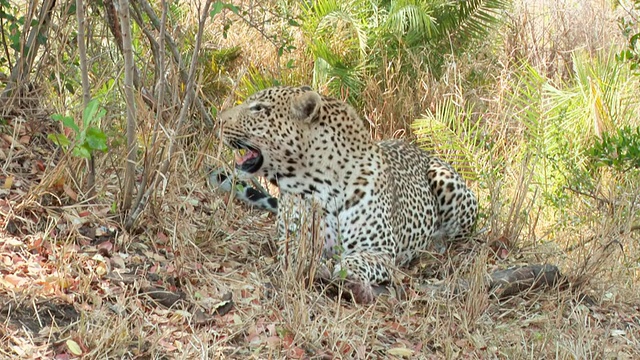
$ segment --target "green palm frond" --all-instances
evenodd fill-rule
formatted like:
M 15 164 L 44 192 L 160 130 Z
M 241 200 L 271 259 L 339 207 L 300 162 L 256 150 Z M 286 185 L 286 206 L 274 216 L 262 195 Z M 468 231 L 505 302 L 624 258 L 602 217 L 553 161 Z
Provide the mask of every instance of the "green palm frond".
M 237 98 L 242 100 L 259 91 L 274 86 L 283 85 L 276 77 L 261 70 L 255 67 L 251 67 L 241 79 L 238 87 L 236 91 Z
M 465 109 L 455 104 L 452 98 L 447 98 L 437 105 L 434 112 L 428 111 L 423 118 L 414 120 L 412 127 L 422 148 L 435 153 L 450 163 L 468 180 L 478 180 L 478 174 L 475 169 L 483 168 L 478 163 L 479 155 L 482 151 L 480 145 L 482 144 L 480 126 L 481 118 L 473 119 L 471 109 Z
M 316 59 L 314 63 L 313 76 L 313 86 L 318 87 L 326 85 L 332 95 L 342 97 L 342 94 L 347 93 L 348 100 L 354 104 L 356 104 L 364 84 L 363 79 L 365 72 L 363 63 L 348 64 L 344 62 L 343 58 L 335 53 L 322 41 L 318 41 L 312 44 L 312 48 Z
M 365 57 L 368 49 L 368 35 L 364 21 L 357 16 L 362 14 L 358 7 L 358 2 L 350 1 L 326 0 L 318 0 L 306 5 L 302 7 L 304 21 L 303 24 L 303 29 L 310 39 L 318 39 L 322 38 L 325 42 L 335 42 L 340 49 L 347 51 L 357 50 L 360 56 Z M 353 44 L 353 40 L 356 40 L 355 47 L 344 46 Z
M 448 1 L 444 2 L 437 8 L 436 15 L 436 20 L 440 24 L 440 28 L 445 36 L 452 36 L 455 41 L 464 43 L 480 39 L 488 33 L 501 18 L 501 12 L 509 5 L 510 1 L 506 0 L 465 0 L 463 1 Z M 442 40 L 450 40 L 446 38 Z
M 635 98 L 638 91 L 638 85 L 625 67 L 620 67 L 616 62 L 613 55 L 595 56 L 582 52 L 577 52 L 572 55 L 573 71 L 571 79 L 558 85 L 552 83 L 527 63 L 523 65 L 520 70 L 515 72 L 514 81 L 510 86 L 513 99 L 511 103 L 515 120 L 524 126 L 526 143 L 525 152 L 535 156 L 539 168 L 536 172 L 535 182 L 542 185 L 546 195 L 560 194 L 566 184 L 587 171 L 589 157 L 585 155 L 592 143 L 604 132 L 611 131 L 626 125 L 636 126 L 640 124 L 633 114 L 638 114 Z
M 403 36 L 408 34 L 412 34 L 423 39 L 431 38 L 438 31 L 435 19 L 432 15 L 433 11 L 428 2 L 417 0 L 399 0 L 390 2 L 390 4 L 385 24 L 385 27 L 398 36 Z
M 545 111 L 543 115 L 547 122 L 555 125 L 570 148 L 562 151 L 569 151 L 572 162 L 581 167 L 585 164 L 584 150 L 603 132 L 611 131 L 620 126 L 627 125 L 633 118 L 624 118 L 622 114 L 631 114 L 625 110 L 635 102 L 634 94 L 638 87 L 630 86 L 629 82 L 632 78 L 625 68 L 618 66 L 613 55 L 594 58 L 583 52 L 576 52 L 572 55 L 574 74 L 572 80 L 557 87 L 547 83 L 543 88 L 543 95 L 545 99 Z
M 320 0 L 303 6 L 303 29 L 308 39 L 309 48 L 314 56 L 313 83 L 314 87 L 328 86 L 332 95 L 339 96 L 347 92 L 351 101 L 356 100 L 361 91 L 363 71 L 366 65 L 368 48 L 368 35 L 365 24 L 362 19 L 362 9 L 357 1 Z

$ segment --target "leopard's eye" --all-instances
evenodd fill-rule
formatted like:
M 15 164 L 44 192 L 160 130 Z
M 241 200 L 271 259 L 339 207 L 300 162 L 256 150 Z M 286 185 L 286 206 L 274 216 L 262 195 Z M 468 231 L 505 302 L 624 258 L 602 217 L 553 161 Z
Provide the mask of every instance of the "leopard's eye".
M 255 112 L 259 112 L 267 108 L 262 104 L 258 103 L 253 105 L 250 107 L 250 110 Z

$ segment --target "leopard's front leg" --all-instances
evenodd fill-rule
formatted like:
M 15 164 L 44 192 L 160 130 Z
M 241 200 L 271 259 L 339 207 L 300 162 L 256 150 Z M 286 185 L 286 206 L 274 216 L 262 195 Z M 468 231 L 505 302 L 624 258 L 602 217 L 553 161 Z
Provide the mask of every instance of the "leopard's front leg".
M 379 251 L 368 251 L 364 251 L 356 252 L 345 255 L 335 267 L 332 274 L 333 279 L 343 282 L 344 285 L 352 294 L 354 301 L 360 304 L 365 304 L 370 303 L 376 298 L 376 287 L 387 285 L 392 283 L 392 269 L 394 265 L 393 254 Z

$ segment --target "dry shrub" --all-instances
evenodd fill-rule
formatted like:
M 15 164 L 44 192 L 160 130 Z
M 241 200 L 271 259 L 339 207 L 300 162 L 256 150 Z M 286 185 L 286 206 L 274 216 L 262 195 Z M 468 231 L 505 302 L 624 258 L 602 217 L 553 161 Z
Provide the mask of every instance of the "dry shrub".
M 607 49 L 613 44 L 619 43 L 623 40 L 617 26 L 617 14 L 611 10 L 612 3 L 605 1 L 557 0 L 535 0 L 533 1 L 516 1 L 510 16 L 508 30 L 504 45 L 504 50 L 507 57 L 517 65 L 519 61 L 526 60 L 539 71 L 551 78 L 558 76 L 566 79 L 570 75 L 572 67 L 571 55 L 573 51 L 581 49 L 593 54 L 598 50 Z

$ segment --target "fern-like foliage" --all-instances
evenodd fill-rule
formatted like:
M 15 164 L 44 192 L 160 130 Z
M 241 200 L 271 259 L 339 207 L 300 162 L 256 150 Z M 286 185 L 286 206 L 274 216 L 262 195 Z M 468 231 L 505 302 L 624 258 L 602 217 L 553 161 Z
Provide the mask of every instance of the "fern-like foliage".
M 587 154 L 592 145 L 605 133 L 613 132 L 622 126 L 640 126 L 637 116 L 639 110 L 635 98 L 638 91 L 638 86 L 626 67 L 619 66 L 612 54 L 606 54 L 594 56 L 581 52 L 577 52 L 572 55 L 573 65 L 573 73 L 570 79 L 557 85 L 552 83 L 529 65 L 524 64 L 520 71 L 516 72 L 511 85 L 514 120 L 524 128 L 525 145 L 523 155 L 530 154 L 535 158 L 537 169 L 535 176 L 535 182 L 541 185 L 545 195 L 551 199 L 561 195 L 565 186 L 583 186 L 578 183 L 584 180 L 584 185 L 589 187 L 588 176 L 590 158 Z
M 440 0 L 427 1 L 421 0 L 317 0 L 302 3 L 301 24 L 310 50 L 316 60 L 314 71 L 315 87 L 333 83 L 329 87 L 341 95 L 346 91 L 356 97 L 365 76 L 375 77 L 382 73 L 387 64 L 387 59 L 393 59 L 406 54 L 423 59 L 422 63 L 430 73 L 439 74 L 446 54 L 458 54 L 468 50 L 468 44 L 481 39 L 501 20 L 500 12 L 508 6 L 508 0 L 466 0 L 462 1 Z M 407 68 L 407 73 L 410 77 L 414 69 Z
M 423 118 L 415 120 L 412 126 L 421 147 L 436 154 L 453 165 L 466 179 L 475 180 L 479 177 L 476 169 L 483 168 L 478 162 L 483 149 L 480 145 L 484 143 L 481 138 L 481 118 L 474 119 L 472 109 L 459 107 L 450 97 L 437 104 L 434 112 L 428 111 Z
M 390 2 L 386 10 L 387 14 L 384 24 L 387 31 L 399 37 L 417 35 L 421 38 L 432 38 L 438 31 L 437 25 L 433 13 L 433 8 L 430 2 L 415 0 L 398 0 Z
M 447 1 L 443 3 L 436 15 L 436 17 L 442 27 L 443 32 L 449 35 L 453 35 L 458 41 L 466 41 L 479 38 L 487 34 L 493 24 L 499 21 L 501 12 L 509 5 L 510 1 L 504 0 L 463 0 L 461 1 Z
M 366 58 L 368 51 L 368 36 L 363 16 L 364 12 L 360 8 L 360 3 L 356 1 L 320 0 L 302 6 L 303 19 L 302 28 L 308 40 L 308 46 L 315 59 L 314 63 L 313 86 L 318 87 L 326 85 L 334 95 L 348 93 L 351 101 L 356 99 L 361 90 L 363 74 L 362 70 L 366 63 Z

